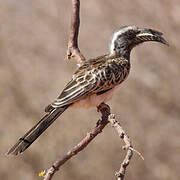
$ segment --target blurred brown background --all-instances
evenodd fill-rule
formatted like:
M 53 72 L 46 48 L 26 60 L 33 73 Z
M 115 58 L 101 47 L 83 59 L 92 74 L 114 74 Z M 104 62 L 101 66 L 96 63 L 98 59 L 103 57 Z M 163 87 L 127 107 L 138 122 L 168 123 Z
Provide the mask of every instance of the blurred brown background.
M 0 0 L 0 119 L 0 141 L 1 145 L 0 152 L 0 180 L 39 180 L 38 173 L 42 170 L 48 168 L 57 157 L 65 153 L 85 136 L 87 131 L 93 127 L 100 115 L 93 109 L 88 110 L 76 109 L 68 110 L 21 156 L 8 158 L 3 155 L 11 145 L 40 119 L 43 114 L 44 107 L 58 95 L 77 67 L 74 61 L 66 61 L 66 51 L 69 31 L 71 10 L 71 0 L 38 0 L 34 1 L 28 0 Z M 112 108 L 112 112 L 116 114 L 121 123 L 128 133 L 132 140 L 135 148 L 143 154 L 145 161 L 135 154 L 127 171 L 126 179 L 167 180 L 180 180 L 180 125 L 179 121 L 180 115 L 180 34 L 180 0 L 149 1 L 133 0 L 135 1 L 125 0 L 114 1 L 106 0 L 81 1 L 80 47 L 86 58 L 98 56 L 108 52 L 108 41 L 113 31 L 123 25 L 135 25 L 152 28 L 162 31 L 170 44 L 169 48 L 157 43 L 146 43 L 136 48 L 131 55 L 132 69 L 129 77 L 122 85 L 116 96 L 109 103 Z M 54 180 L 63 179 L 97 179 L 102 180 L 115 179 L 114 172 L 118 169 L 125 154 L 121 149 L 123 144 L 109 125 L 84 151 L 70 161 L 55 175 Z

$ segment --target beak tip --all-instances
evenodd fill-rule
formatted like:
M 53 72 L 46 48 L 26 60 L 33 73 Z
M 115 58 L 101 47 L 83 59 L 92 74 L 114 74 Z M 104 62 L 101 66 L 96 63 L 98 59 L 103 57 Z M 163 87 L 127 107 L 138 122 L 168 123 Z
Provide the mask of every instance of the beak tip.
M 164 44 L 169 47 L 170 45 L 165 39 L 163 43 Z

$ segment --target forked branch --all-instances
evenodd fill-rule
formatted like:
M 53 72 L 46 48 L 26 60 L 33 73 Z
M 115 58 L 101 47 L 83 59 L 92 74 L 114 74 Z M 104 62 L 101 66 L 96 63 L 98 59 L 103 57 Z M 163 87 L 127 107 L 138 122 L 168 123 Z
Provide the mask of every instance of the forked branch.
M 98 111 L 102 114 L 101 120 L 99 120 L 94 128 L 74 147 L 62 157 L 56 160 L 50 168 L 45 172 L 40 173 L 42 177 L 43 176 L 44 176 L 44 180 L 51 180 L 56 171 L 58 171 L 64 163 L 81 151 L 100 133 L 101 133 L 104 127 L 110 122 L 111 124 L 115 129 L 120 137 L 124 140 L 125 144 L 126 145 L 122 148 L 128 151 L 125 157 L 125 158 L 121 164 L 120 170 L 115 174 L 118 180 L 123 180 L 125 175 L 126 168 L 128 165 L 133 154 L 133 150 L 131 142 L 128 136 L 125 132 L 120 125 L 118 121 L 115 120 L 115 116 L 110 113 L 110 107 L 103 103 L 98 107 Z M 78 37 L 80 21 L 79 14 L 80 4 L 80 0 L 72 0 L 72 12 L 71 23 L 71 27 L 68 45 L 67 56 L 68 59 L 76 58 L 77 64 L 81 64 L 85 59 L 83 55 L 80 51 L 78 47 Z

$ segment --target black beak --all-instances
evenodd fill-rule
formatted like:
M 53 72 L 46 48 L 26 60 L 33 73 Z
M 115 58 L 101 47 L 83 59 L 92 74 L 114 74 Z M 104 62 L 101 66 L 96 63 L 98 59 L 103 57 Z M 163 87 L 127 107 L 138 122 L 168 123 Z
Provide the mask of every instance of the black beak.
M 169 46 L 168 42 L 161 36 L 164 34 L 160 32 L 152 29 L 146 29 L 142 28 L 144 29 L 139 29 L 139 33 L 136 35 L 137 41 L 145 42 L 146 41 L 154 41 L 162 43 L 168 46 Z

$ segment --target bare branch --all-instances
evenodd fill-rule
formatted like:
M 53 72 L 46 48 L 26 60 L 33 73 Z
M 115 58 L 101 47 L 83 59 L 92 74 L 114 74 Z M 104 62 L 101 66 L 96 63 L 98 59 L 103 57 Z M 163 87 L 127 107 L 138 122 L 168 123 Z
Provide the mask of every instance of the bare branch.
M 122 138 L 125 143 L 125 146 L 123 146 L 123 149 L 128 151 L 127 152 L 126 155 L 122 163 L 121 162 L 120 170 L 117 172 L 115 174 L 118 180 L 123 180 L 125 175 L 126 169 L 129 164 L 130 161 L 133 155 L 133 147 L 130 139 L 126 133 L 121 126 L 119 122 L 115 119 L 115 115 L 113 114 L 112 114 L 110 115 L 108 120 L 109 120 L 112 126 L 113 127 L 114 127 L 120 138 Z
M 120 170 L 115 174 L 118 180 L 123 180 L 125 175 L 126 168 L 128 165 L 133 154 L 133 148 L 130 139 L 120 125 L 118 121 L 115 120 L 115 116 L 112 114 L 110 114 L 110 107 L 104 103 L 103 103 L 98 107 L 98 111 L 102 114 L 101 120 L 98 121 L 95 128 L 92 129 L 81 141 L 62 157 L 56 160 L 50 168 L 48 169 L 46 173 L 44 171 L 39 174 L 42 176 L 44 176 L 44 180 L 51 180 L 53 176 L 60 168 L 64 163 L 84 149 L 98 134 L 102 132 L 103 128 L 110 122 L 111 124 L 115 129 L 118 133 L 118 134 L 124 141 L 126 145 L 122 148 L 127 151 L 127 153 L 124 160 L 121 165 Z M 81 64 L 85 59 L 78 47 L 78 37 L 80 21 L 79 14 L 80 4 L 80 0 L 72 0 L 72 12 L 71 23 L 71 27 L 68 45 L 67 56 L 68 59 L 75 58 L 78 64 Z
M 78 47 L 78 38 L 79 30 L 80 20 L 79 16 L 80 6 L 80 0 L 72 0 L 72 11 L 71 24 L 71 28 L 70 32 L 68 45 L 67 56 L 68 59 L 75 58 L 78 64 L 79 64 L 83 61 L 85 60 L 85 59 L 83 55 L 80 51 Z
M 86 137 L 85 137 L 74 147 L 65 155 L 61 158 L 60 158 L 54 162 L 54 164 L 48 169 L 46 174 L 44 178 L 44 180 L 51 180 L 51 179 L 57 170 L 58 171 L 61 166 L 68 160 L 81 151 L 96 137 L 99 133 L 101 133 L 103 128 L 109 123 L 108 118 L 108 117 L 110 114 L 110 110 L 109 106 L 103 103 L 98 107 L 98 111 L 100 111 L 102 115 L 102 116 L 101 120 L 98 121 L 96 127 L 92 129 L 89 133 L 87 133 Z

